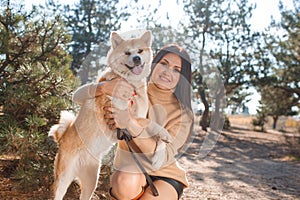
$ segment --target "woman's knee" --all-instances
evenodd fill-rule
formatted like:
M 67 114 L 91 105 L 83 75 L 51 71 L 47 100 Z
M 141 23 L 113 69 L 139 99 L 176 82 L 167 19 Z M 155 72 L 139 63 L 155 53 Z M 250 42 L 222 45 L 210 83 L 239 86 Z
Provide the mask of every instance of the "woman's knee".
M 117 171 L 115 172 L 114 172 L 111 178 L 111 182 L 112 192 L 114 196 L 118 197 L 118 199 L 124 199 L 128 198 L 131 199 L 138 195 L 146 184 L 146 181 L 143 175 L 144 174 L 136 173 L 132 173 L 121 171 Z
M 112 183 L 113 183 L 119 186 L 119 185 L 122 186 L 126 185 L 129 186 L 141 185 L 143 182 L 147 183 L 144 180 L 143 174 L 134 173 L 130 173 L 121 171 L 116 171 L 112 176 Z

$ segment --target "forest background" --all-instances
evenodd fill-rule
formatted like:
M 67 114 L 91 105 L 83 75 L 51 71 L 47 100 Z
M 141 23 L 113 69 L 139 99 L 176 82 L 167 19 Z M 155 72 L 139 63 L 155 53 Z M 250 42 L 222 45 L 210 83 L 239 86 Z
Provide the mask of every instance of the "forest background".
M 0 13 L 0 145 L 1 156 L 13 156 L 14 164 L 9 176 L 16 180 L 22 190 L 34 190 L 38 188 L 47 188 L 53 182 L 52 169 L 56 147 L 46 139 L 50 125 L 57 123 L 60 111 L 65 109 L 77 111 L 78 107 L 71 102 L 72 92 L 81 85 L 95 80 L 99 69 L 105 68 L 105 57 L 110 46 L 109 39 L 111 30 L 150 29 L 154 38 L 152 46 L 154 53 L 166 44 L 175 42 L 183 46 L 190 52 L 193 62 L 193 99 L 196 103 L 195 114 L 201 114 L 199 125 L 204 130 L 211 128 L 230 128 L 230 121 L 227 116 L 239 113 L 249 114 L 249 102 L 253 96 L 249 90 L 255 90 L 260 96 L 253 125 L 264 131 L 267 120 L 272 121 L 272 128 L 276 131 L 278 119 L 284 116 L 295 116 L 287 122 L 290 131 L 299 132 L 300 68 L 300 2 L 293 0 L 287 5 L 285 1 L 278 1 L 278 15 L 264 28 L 255 28 L 254 24 L 270 20 L 258 19 L 253 23 L 253 14 L 257 6 L 251 0 L 186 0 L 168 1 L 169 9 L 179 8 L 177 15 L 170 11 L 161 9 L 166 2 L 160 0 L 150 4 L 138 0 L 122 1 L 80 0 L 74 3 L 63 3 L 50 0 L 41 5 L 28 6 L 22 1 L 1 0 Z M 281 126 L 282 131 L 288 131 Z

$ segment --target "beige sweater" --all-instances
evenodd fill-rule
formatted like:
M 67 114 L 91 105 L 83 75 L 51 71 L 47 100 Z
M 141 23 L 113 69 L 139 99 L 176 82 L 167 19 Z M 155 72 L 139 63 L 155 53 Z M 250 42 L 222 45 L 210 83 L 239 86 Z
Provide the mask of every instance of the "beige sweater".
M 155 132 L 160 131 L 168 131 L 173 139 L 172 143 L 167 144 L 166 158 L 165 159 L 164 164 L 159 170 L 154 170 L 148 162 L 142 162 L 150 175 L 168 177 L 183 183 L 187 187 L 188 185 L 185 170 L 181 168 L 175 158 L 175 155 L 179 153 L 180 148 L 185 144 L 191 135 L 193 123 L 193 114 L 181 108 L 174 94 L 170 91 L 161 90 L 151 83 L 148 87 L 149 108 L 148 115 L 149 122 L 140 136 L 134 139 L 134 141 L 144 153 L 150 158 L 153 156 L 153 152 L 146 152 L 150 149 L 155 149 L 156 145 L 155 138 L 148 135 L 155 135 Z M 115 168 L 120 170 L 125 166 L 131 166 L 131 172 L 140 172 L 128 150 L 126 143 L 123 141 L 119 141 L 118 147 L 114 163 Z
M 138 137 L 134 139 L 135 144 L 143 151 L 143 154 L 150 158 L 153 156 L 153 152 L 156 147 L 156 139 L 154 135 L 159 131 L 167 131 L 173 138 L 172 143 L 167 144 L 166 154 L 163 166 L 159 170 L 154 170 L 148 162 L 142 162 L 150 175 L 168 177 L 183 183 L 187 188 L 188 184 L 185 170 L 181 168 L 175 158 L 175 157 L 186 142 L 190 139 L 193 123 L 193 114 L 183 109 L 182 109 L 175 96 L 172 92 L 159 89 L 153 84 L 149 84 L 148 89 L 149 106 L 148 117 L 148 122 L 146 126 L 144 126 L 143 132 Z M 123 141 L 119 141 L 114 163 L 115 169 L 123 170 L 125 165 L 132 173 L 136 172 L 141 173 L 130 153 L 125 142 Z M 87 84 L 78 89 L 73 96 L 73 101 L 81 105 L 87 98 L 94 98 L 89 94 L 94 94 L 94 91 L 98 84 Z M 140 156 L 139 161 L 143 160 Z

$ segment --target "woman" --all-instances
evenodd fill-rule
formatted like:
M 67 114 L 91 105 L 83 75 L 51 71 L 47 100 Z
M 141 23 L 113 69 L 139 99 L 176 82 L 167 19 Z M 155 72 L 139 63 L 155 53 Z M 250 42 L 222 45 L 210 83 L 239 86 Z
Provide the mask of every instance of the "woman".
M 172 44 L 162 48 L 153 59 L 152 68 L 152 72 L 148 81 L 148 89 L 149 107 L 147 119 L 147 123 L 141 123 L 138 119 L 134 119 L 127 111 L 122 111 L 115 108 L 107 107 L 105 117 L 107 123 L 112 129 L 117 128 L 125 128 L 130 132 L 133 137 L 133 141 L 145 155 L 152 155 L 156 150 L 157 141 L 150 137 L 156 134 L 150 131 L 161 130 L 167 131 L 172 137 L 172 142 L 166 145 L 166 154 L 161 168 L 157 170 L 151 169 L 151 166 L 147 168 L 153 182 L 158 191 L 159 196 L 155 197 L 152 193 L 143 173 L 140 172 L 135 163 L 129 155 L 128 148 L 124 141 L 119 141 L 114 164 L 115 170 L 111 178 L 111 188 L 110 193 L 113 199 L 124 200 L 136 199 L 147 200 L 151 199 L 172 200 L 179 199 L 183 192 L 184 187 L 188 186 L 185 171 L 178 164 L 175 157 L 191 135 L 193 122 L 193 116 L 191 108 L 191 64 L 190 59 L 186 51 L 177 45 Z M 85 86 L 74 94 L 73 100 L 79 103 L 84 101 L 84 93 L 90 93 L 95 92 L 96 96 L 103 94 L 103 93 L 117 97 L 126 99 L 132 95 L 133 89 L 126 81 L 118 79 L 99 84 L 93 84 L 88 87 Z

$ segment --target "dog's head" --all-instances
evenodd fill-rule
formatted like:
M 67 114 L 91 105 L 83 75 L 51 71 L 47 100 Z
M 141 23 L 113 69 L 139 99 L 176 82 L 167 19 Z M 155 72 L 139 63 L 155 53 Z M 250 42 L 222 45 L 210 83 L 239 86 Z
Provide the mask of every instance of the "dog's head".
M 108 64 L 111 68 L 116 74 L 130 82 L 140 81 L 145 78 L 149 75 L 151 66 L 152 58 L 152 49 L 151 51 L 152 36 L 150 31 L 146 31 L 142 36 L 138 38 L 124 39 L 116 32 L 111 32 L 111 42 L 112 44 L 111 49 L 107 56 L 108 60 Z

